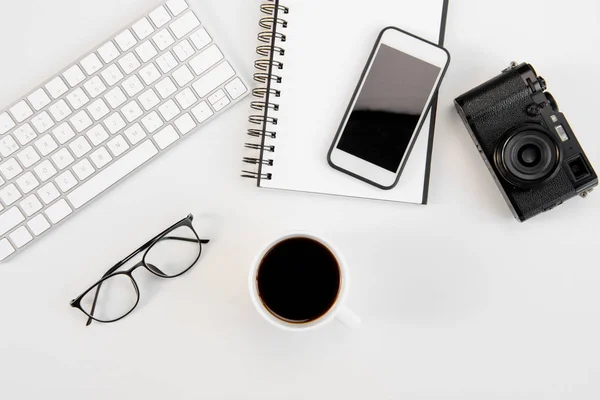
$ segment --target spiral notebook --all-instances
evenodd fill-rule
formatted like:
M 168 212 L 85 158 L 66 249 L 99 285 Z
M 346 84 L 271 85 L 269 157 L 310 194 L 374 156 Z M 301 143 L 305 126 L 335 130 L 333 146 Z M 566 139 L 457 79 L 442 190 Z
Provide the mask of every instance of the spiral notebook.
M 379 32 L 386 26 L 396 26 L 431 41 L 443 44 L 448 0 L 372 0 L 368 2 L 283 0 L 270 0 L 260 6 L 262 14 L 259 26 L 255 80 L 258 86 L 253 90 L 252 108 L 245 152 L 243 176 L 255 179 L 258 187 L 421 204 L 427 203 L 436 109 L 435 102 L 420 132 L 397 186 L 391 190 L 381 190 L 333 169 L 327 164 L 327 153 Z

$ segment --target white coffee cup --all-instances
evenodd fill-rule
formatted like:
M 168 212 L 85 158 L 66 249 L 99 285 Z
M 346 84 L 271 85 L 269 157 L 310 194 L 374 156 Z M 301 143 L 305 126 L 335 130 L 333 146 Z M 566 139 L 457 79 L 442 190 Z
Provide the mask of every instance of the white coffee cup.
M 270 323 L 285 330 L 294 331 L 300 331 L 318 328 L 326 324 L 334 319 L 338 319 L 341 323 L 350 328 L 354 327 L 360 324 L 360 318 L 345 305 L 350 283 L 347 265 L 343 259 L 340 252 L 335 249 L 331 244 L 320 238 L 308 233 L 291 233 L 273 241 L 262 250 L 254 261 L 249 276 L 249 290 L 252 301 L 259 314 Z M 264 258 L 275 246 L 281 242 L 293 238 L 307 238 L 315 241 L 326 247 L 336 259 L 339 270 L 340 280 L 337 298 L 333 304 L 326 313 L 315 319 L 308 322 L 296 323 L 298 322 L 290 322 L 275 315 L 266 307 L 261 299 L 257 279 L 259 269 Z

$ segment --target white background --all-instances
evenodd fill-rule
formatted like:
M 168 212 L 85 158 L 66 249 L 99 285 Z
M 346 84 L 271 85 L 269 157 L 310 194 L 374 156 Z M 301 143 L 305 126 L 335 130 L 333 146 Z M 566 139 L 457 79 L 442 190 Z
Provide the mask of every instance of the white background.
M 8 263 L 0 265 L 0 399 L 38 398 L 239 399 L 596 399 L 600 398 L 600 275 L 597 251 L 600 222 L 600 194 L 574 199 L 551 212 L 520 225 L 512 217 L 452 105 L 453 98 L 500 72 L 512 60 L 531 62 L 544 77 L 592 162 L 600 169 L 597 96 L 600 91 L 600 9 L 597 1 L 453 0 L 450 9 L 446 40 L 453 60 L 441 93 L 429 205 L 425 207 L 256 189 L 251 182 L 238 179 L 248 105 L 242 104 L 148 166 Z M 264 244 L 290 230 L 307 230 L 332 240 L 348 260 L 353 282 L 348 301 L 365 323 L 353 332 L 336 323 L 316 331 L 296 335 L 274 329 L 254 312 L 247 291 L 247 272 L 254 257 Z M 151 0 L 35 0 L 1 1 L 0 6 L 0 37 L 2 48 L 0 105 L 6 105 L 157 3 Z M 114 263 L 145 240 L 192 211 L 197 229 L 212 239 L 200 264 L 184 278 L 163 282 L 139 271 L 143 301 L 131 316 L 116 324 L 85 326 L 85 317 L 67 304 Z M 247 77 L 252 73 L 259 1 L 244 0 L 195 0 Z

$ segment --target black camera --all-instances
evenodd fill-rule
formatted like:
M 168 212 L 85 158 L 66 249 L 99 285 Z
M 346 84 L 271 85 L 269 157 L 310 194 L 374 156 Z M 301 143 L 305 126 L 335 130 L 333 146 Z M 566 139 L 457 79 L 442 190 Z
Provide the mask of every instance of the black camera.
M 563 114 L 559 112 L 558 105 L 550 93 L 546 92 L 546 82 L 542 77 L 538 77 L 533 67 L 527 63 L 513 64 L 496 77 L 455 99 L 455 105 L 482 156 L 517 220 L 523 221 L 552 208 L 577 195 L 586 197 L 598 183 L 598 178 Z

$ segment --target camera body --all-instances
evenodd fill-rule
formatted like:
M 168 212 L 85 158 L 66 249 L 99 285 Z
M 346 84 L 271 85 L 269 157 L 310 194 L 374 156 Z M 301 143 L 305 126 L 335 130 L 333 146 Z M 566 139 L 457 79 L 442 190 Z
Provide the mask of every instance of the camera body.
M 532 65 L 511 63 L 501 74 L 455 99 L 455 106 L 517 221 L 524 221 L 542 212 L 547 211 L 578 194 L 585 198 L 598 183 L 597 176 L 567 121 L 551 94 L 547 92 L 545 79 L 538 77 Z

